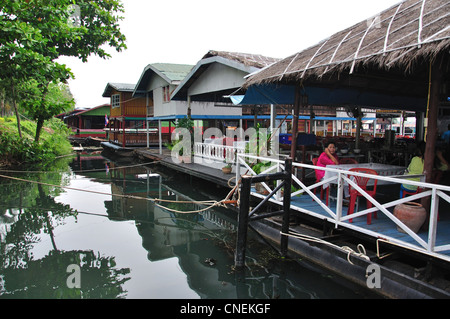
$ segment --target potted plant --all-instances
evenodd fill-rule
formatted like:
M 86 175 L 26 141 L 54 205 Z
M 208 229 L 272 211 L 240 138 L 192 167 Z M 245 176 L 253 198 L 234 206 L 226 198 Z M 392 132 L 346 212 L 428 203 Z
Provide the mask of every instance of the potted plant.
M 232 170 L 232 167 L 230 163 L 226 164 L 223 168 L 222 166 L 222 172 L 225 174 L 230 174 Z
M 181 162 L 188 163 L 192 163 L 192 155 L 190 154 L 184 154 L 184 148 L 182 147 L 179 148 L 177 154 L 176 151 L 175 147 L 179 142 L 180 144 L 181 140 L 175 140 L 170 143 L 167 143 L 165 144 L 168 149 L 171 150 L 172 154 L 172 156 L 177 156 L 180 163 Z
M 183 148 L 182 147 L 179 151 L 179 158 L 180 162 L 188 163 L 192 163 L 192 158 L 191 154 L 184 154 Z

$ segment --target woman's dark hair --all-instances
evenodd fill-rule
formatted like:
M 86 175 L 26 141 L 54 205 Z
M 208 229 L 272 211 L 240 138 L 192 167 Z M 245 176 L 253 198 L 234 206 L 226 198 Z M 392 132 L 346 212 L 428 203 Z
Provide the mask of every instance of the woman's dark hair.
M 324 148 L 326 148 L 331 144 L 337 145 L 336 144 L 333 140 L 329 140 L 324 143 Z
M 421 157 L 424 158 L 425 152 L 426 142 L 424 141 L 420 141 L 417 145 L 416 151 L 416 155 Z

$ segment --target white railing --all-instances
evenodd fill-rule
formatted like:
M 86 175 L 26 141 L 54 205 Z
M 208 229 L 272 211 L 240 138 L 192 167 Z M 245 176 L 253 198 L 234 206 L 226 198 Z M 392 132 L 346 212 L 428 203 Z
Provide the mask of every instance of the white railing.
M 292 185 L 297 189 L 291 193 L 292 197 L 303 194 L 308 194 L 320 207 L 320 213 L 290 204 L 292 209 L 323 219 L 324 217 L 330 222 L 334 223 L 336 227 L 342 226 L 356 230 L 382 240 L 396 244 L 450 261 L 450 257 L 438 253 L 450 250 L 450 234 L 443 238 L 447 234 L 444 232 L 440 233 L 440 242 L 445 243 L 438 246 L 436 245 L 438 218 L 439 200 L 442 199 L 450 203 L 450 196 L 444 192 L 450 192 L 450 187 L 442 185 L 406 180 L 404 176 L 384 176 L 345 171 L 339 169 L 322 167 L 307 164 L 293 163 Z M 351 177 L 352 175 L 369 177 L 387 183 L 408 184 L 418 186 L 425 190 L 420 193 L 386 203 L 381 204 L 369 195 L 356 184 Z M 402 203 L 413 201 L 431 195 L 429 222 L 428 236 L 425 240 L 415 233 L 397 218 L 388 209 Z M 389 236 L 371 230 L 369 226 L 358 226 L 348 220 L 375 212 L 382 213 L 392 221 L 392 227 L 399 227 L 414 240 L 414 243 Z M 240 180 L 240 172 L 244 171 L 246 175 L 257 175 L 253 170 L 249 162 L 263 161 L 271 164 L 259 174 L 268 174 L 284 170 L 284 161 L 279 159 L 260 157 L 244 154 L 238 154 L 236 162 L 236 181 Z M 350 185 L 358 191 L 368 200 L 372 203 L 373 207 L 359 211 L 355 210 L 353 214 L 344 216 L 342 213 L 343 209 L 342 205 L 343 201 L 344 186 Z M 296 169 L 318 169 L 334 172 L 333 176 L 311 185 L 307 186 L 295 176 Z M 327 206 L 319 197 L 321 185 L 337 184 L 336 206 L 331 209 L 332 205 Z M 270 201 L 282 205 L 282 193 L 279 191 Z M 264 188 L 270 192 L 274 187 L 261 182 Z M 262 198 L 266 196 L 252 191 L 252 195 Z M 313 193 L 316 188 L 319 195 Z
M 237 153 L 238 154 L 245 154 L 245 142 L 241 143 L 237 142 L 234 146 L 229 146 L 220 144 L 208 143 L 203 143 L 195 142 L 194 145 L 194 155 L 202 158 L 206 160 L 206 162 L 220 162 L 235 163 Z

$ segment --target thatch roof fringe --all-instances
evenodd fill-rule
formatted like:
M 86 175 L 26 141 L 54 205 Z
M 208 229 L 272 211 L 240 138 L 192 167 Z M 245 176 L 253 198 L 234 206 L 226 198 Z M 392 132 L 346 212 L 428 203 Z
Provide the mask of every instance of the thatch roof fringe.
M 337 33 L 323 41 L 296 54 L 290 56 L 250 76 L 244 86 L 266 82 L 286 81 L 302 79 L 311 76 L 319 78 L 332 73 L 345 71 L 352 73 L 356 68 L 369 64 L 375 64 L 384 69 L 400 66 L 407 72 L 420 57 L 432 58 L 442 51 L 450 49 L 450 0 L 405 0 L 400 3 L 387 9 L 376 16 Z
M 205 55 L 204 55 L 202 59 L 208 58 L 210 57 L 217 56 L 236 61 L 241 63 L 247 66 L 251 66 L 261 68 L 268 66 L 280 60 L 279 58 L 266 57 L 262 55 L 236 52 L 232 52 L 220 51 L 211 50 Z

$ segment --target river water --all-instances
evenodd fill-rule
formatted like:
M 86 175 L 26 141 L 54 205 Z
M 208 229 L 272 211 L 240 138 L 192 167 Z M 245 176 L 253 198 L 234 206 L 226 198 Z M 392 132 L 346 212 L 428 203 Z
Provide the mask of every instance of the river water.
M 1 172 L 0 185 L 0 298 L 87 298 L 212 299 L 283 299 L 366 298 L 371 296 L 333 275 L 293 260 L 283 259 L 254 233 L 250 233 L 245 272 L 236 272 L 233 268 L 233 251 L 235 246 L 236 212 L 224 207 L 209 208 L 210 204 L 201 201 L 225 198 L 227 191 L 154 165 L 114 162 L 98 155 L 62 160 L 44 171 L 12 172 Z M 156 203 L 155 198 L 165 200 Z

